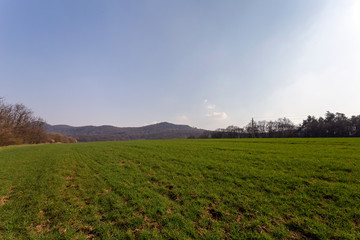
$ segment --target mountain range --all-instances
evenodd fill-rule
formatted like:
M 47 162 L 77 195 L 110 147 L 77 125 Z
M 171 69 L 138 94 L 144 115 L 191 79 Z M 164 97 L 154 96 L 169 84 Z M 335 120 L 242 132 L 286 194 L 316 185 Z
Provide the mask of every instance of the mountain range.
M 185 125 L 179 125 L 166 122 L 159 123 L 140 127 L 117 127 L 109 125 L 97 126 L 89 126 L 75 127 L 67 125 L 53 125 L 45 124 L 45 128 L 48 132 L 55 133 L 60 133 L 67 136 L 73 137 L 79 142 L 102 141 L 136 140 L 145 139 L 174 139 L 191 138 L 193 137 L 198 138 L 206 130 L 192 127 Z

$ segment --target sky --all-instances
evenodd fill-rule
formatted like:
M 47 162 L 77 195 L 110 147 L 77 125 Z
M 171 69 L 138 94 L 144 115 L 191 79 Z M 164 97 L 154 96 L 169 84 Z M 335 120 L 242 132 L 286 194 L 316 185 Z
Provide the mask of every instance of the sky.
M 9 103 L 22 103 L 50 124 L 66 124 L 74 126 L 93 125 L 112 125 L 122 127 L 136 127 L 164 121 L 212 130 L 233 125 L 242 127 L 252 120 L 271 120 L 286 117 L 298 124 L 309 115 L 324 116 L 327 111 L 344 113 L 348 116 L 360 114 L 360 0 L 289 0 L 219 1 L 207 0 L 193 1 L 141 0 L 137 1 L 51 0 L 0 0 L 0 95 Z

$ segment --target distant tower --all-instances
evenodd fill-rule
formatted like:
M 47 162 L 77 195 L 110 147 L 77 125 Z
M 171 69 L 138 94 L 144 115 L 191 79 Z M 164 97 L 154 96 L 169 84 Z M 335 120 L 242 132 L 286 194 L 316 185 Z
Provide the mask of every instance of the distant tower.
M 252 117 L 252 138 L 255 138 L 254 127 L 254 120 Z

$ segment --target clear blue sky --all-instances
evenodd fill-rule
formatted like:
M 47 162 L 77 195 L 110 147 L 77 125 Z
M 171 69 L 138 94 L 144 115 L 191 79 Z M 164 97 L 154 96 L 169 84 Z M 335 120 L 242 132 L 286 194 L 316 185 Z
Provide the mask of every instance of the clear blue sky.
M 323 116 L 327 110 L 334 112 L 342 112 L 347 115 L 360 114 L 360 0 L 315 0 L 195 1 L 115 1 L 70 0 L 35 1 L 0 0 L 0 94 L 10 103 L 23 103 L 50 124 L 91 125 L 139 126 L 162 121 L 187 124 L 201 128 L 213 129 L 230 125 L 244 126 L 253 117 L 257 120 L 271 120 L 287 116 L 297 124 L 308 115 Z

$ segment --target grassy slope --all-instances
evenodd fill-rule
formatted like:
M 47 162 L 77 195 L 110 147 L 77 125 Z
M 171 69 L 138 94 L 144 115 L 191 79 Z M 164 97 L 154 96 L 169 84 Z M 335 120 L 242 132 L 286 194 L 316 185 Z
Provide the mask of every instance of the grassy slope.
M 137 238 L 178 239 L 198 238 L 217 239 L 227 238 L 240 239 L 330 239 L 360 239 L 360 139 L 245 139 L 241 140 L 179 140 L 111 142 L 14 147 L 0 148 L 0 239 L 88 239 L 92 238 L 111 239 Z

